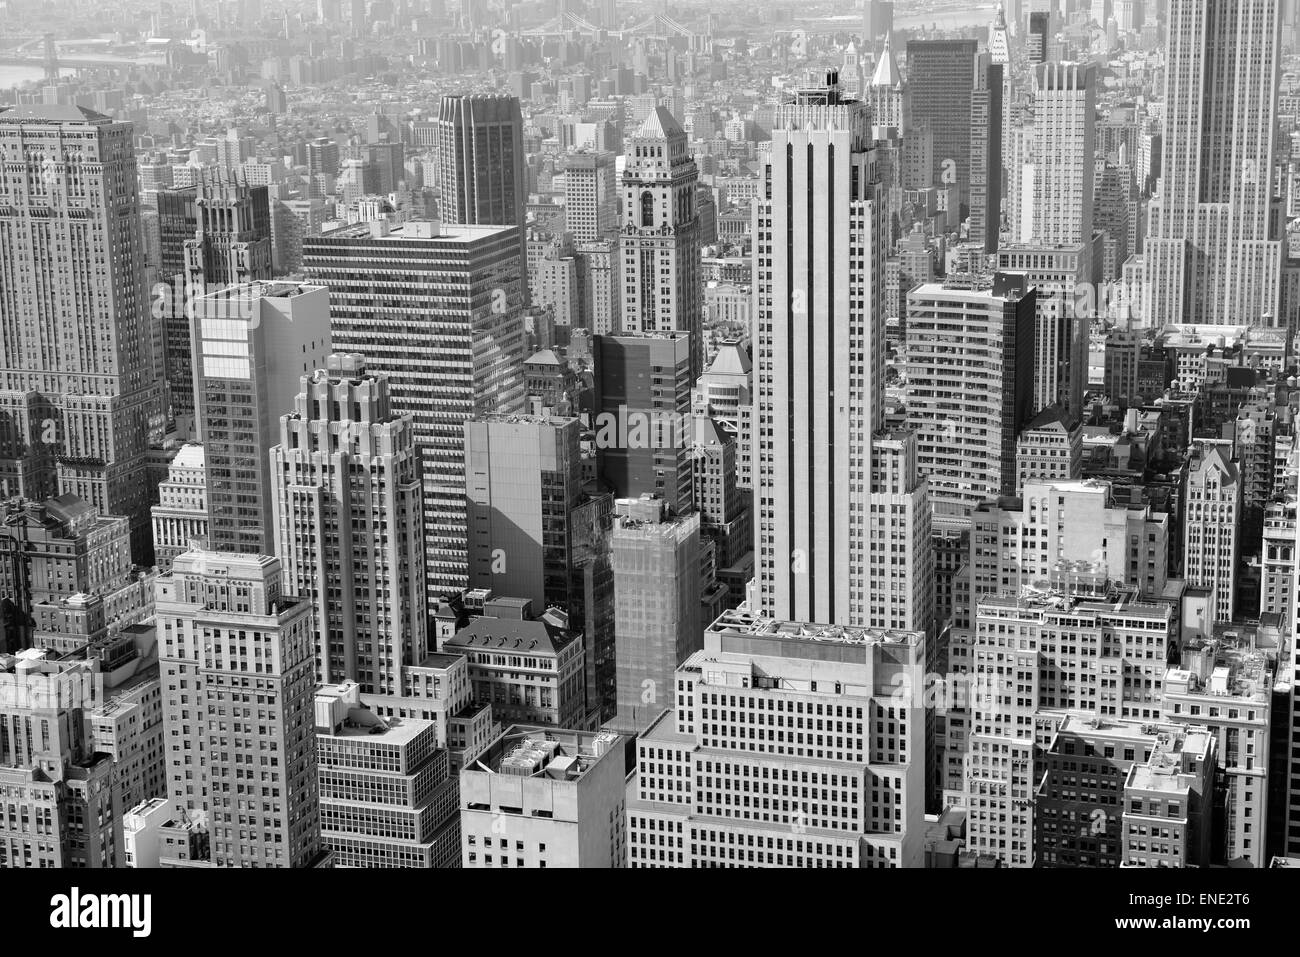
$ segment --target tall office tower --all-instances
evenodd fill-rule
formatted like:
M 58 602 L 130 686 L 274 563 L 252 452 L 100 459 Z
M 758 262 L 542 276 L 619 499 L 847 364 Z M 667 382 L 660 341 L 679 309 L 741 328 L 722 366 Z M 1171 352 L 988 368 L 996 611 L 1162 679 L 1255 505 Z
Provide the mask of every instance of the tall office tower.
M 700 222 L 696 199 L 697 172 L 685 132 L 667 108 L 656 106 L 629 142 L 622 183 L 623 218 L 620 242 L 622 261 L 622 331 L 635 333 L 681 331 L 689 333 L 691 353 L 691 384 L 703 370 L 703 286 L 700 271 Z
M 455 867 L 460 858 L 458 780 L 450 769 L 447 750 L 439 746 L 436 723 L 416 718 L 381 718 L 366 705 L 355 681 L 322 688 L 314 695 L 315 742 L 319 780 L 322 846 L 333 855 L 335 867 L 432 868 Z
M 1148 324 L 1158 327 L 1170 323 L 1275 325 L 1279 318 L 1284 251 L 1281 216 L 1275 215 L 1272 201 L 1281 38 L 1282 0 L 1170 0 L 1165 97 L 1164 160 L 1159 195 L 1150 205 L 1150 228 L 1144 256 Z
M 197 443 L 189 443 L 182 447 L 169 464 L 167 479 L 159 484 L 159 504 L 151 508 L 155 546 L 155 560 L 160 572 L 168 571 L 175 556 L 188 549 L 195 539 L 207 540 L 209 526 L 208 522 L 207 483 L 204 447 Z
M 1178 618 L 1171 604 L 1139 599 L 1137 591 L 1120 587 L 1088 563 L 1061 562 L 1045 583 L 977 601 L 972 655 L 975 685 L 964 790 L 969 849 L 996 857 L 1004 867 L 1034 867 L 1035 806 L 1032 798 L 1046 768 L 1038 739 L 1059 724 L 1061 711 L 1084 711 L 1100 717 L 1147 721 L 1158 719 L 1167 651 L 1177 637 Z
M 518 97 L 498 95 L 456 95 L 442 97 L 439 109 L 435 151 L 441 194 L 441 219 L 448 224 L 517 226 L 520 262 L 526 262 L 525 213 L 528 195 L 522 116 Z
M 307 142 L 307 175 L 311 199 L 323 199 L 325 194 L 321 187 L 324 181 L 321 177 L 333 178 L 338 175 L 340 168 L 340 150 L 337 142 L 329 138 L 321 137 Z
M 756 201 L 753 462 L 756 504 L 755 540 L 758 611 L 767 617 L 863 625 L 866 611 L 854 611 L 849 585 L 865 580 L 870 546 L 861 523 L 868 509 L 872 438 L 883 426 L 884 351 L 883 278 L 888 235 L 884 202 L 873 164 L 869 108 L 841 96 L 834 73 L 825 87 L 800 91 L 777 108 L 770 155 L 763 172 L 763 191 Z
M 617 500 L 611 542 L 615 600 L 617 715 L 610 725 L 630 733 L 643 731 L 665 710 L 674 706 L 674 670 L 700 646 L 700 579 L 698 574 L 700 547 L 700 516 L 696 511 L 682 518 L 670 515 L 662 501 L 646 496 L 639 499 Z
M 577 596 L 571 595 L 571 514 L 583 501 L 582 457 L 580 448 L 581 424 L 577 418 L 515 415 L 478 418 L 465 423 L 465 466 L 468 515 L 469 586 L 532 601 L 539 610 L 557 607 L 569 612 Z
M 870 122 L 873 127 L 891 128 L 901 132 L 905 126 L 904 105 L 904 84 L 892 48 L 892 44 L 887 41 L 877 62 L 870 82 L 867 86 L 863 98 L 870 110 Z
M 460 772 L 461 867 L 472 868 L 621 868 L 626 860 L 625 828 L 626 738 L 606 730 L 596 732 L 514 723 L 497 737 L 475 765 Z
M 1028 481 L 1019 494 L 985 502 L 973 512 L 969 557 L 969 589 L 972 602 L 1046 581 L 1060 562 L 1083 563 L 1105 571 L 1111 579 L 1149 599 L 1162 596 L 1167 582 L 1172 529 L 1169 515 L 1155 512 L 1150 505 L 1136 506 L 1115 502 L 1111 483 L 1094 480 L 1041 479 Z M 1044 531 L 1052 532 L 1044 542 Z
M 935 186 L 955 189 L 958 203 L 967 208 L 970 201 L 972 93 L 976 82 L 977 41 L 972 40 L 910 40 L 907 45 L 907 81 L 910 109 L 907 125 L 928 124 L 934 138 L 931 174 Z
M 281 563 L 272 557 L 193 549 L 175 558 L 171 573 L 157 582 L 156 612 L 162 639 L 160 657 L 168 751 L 168 795 L 188 819 L 208 824 L 212 865 L 223 867 L 306 867 L 315 863 L 321 846 L 315 742 L 312 734 L 314 681 L 311 602 L 283 594 Z
M 565 229 L 576 243 L 608 239 L 618 231 L 618 186 L 615 167 L 615 155 L 612 151 L 583 149 L 564 156 L 565 203 L 564 208 Z
M 1222 446 L 1197 444 L 1193 448 L 1187 469 L 1187 480 L 1183 522 L 1185 567 L 1183 576 L 1189 584 L 1210 589 L 1212 593 L 1213 621 L 1231 621 L 1236 604 L 1237 566 L 1240 553 L 1240 529 L 1243 488 L 1237 464 L 1231 460 L 1229 451 Z
M 1072 63 L 1039 64 L 1035 70 L 1034 129 L 1037 142 L 1033 169 L 1031 233 L 1027 241 L 1049 246 L 1089 243 L 1093 232 L 1095 121 L 1097 84 L 1096 67 Z
M 183 241 L 182 254 L 184 274 L 183 298 L 175 303 L 166 319 L 167 382 L 173 416 L 196 416 L 198 403 L 194 393 L 193 340 L 194 299 L 205 293 L 272 278 L 271 220 L 268 190 L 266 186 L 252 187 L 224 172 L 211 175 L 202 174 L 197 186 L 190 188 L 195 216 L 194 231 Z M 164 258 L 171 261 L 170 251 L 164 250 Z
M 997 253 L 997 271 L 1016 275 L 1036 290 L 1035 349 L 1033 362 L 1034 410 L 1041 411 L 1053 405 L 1059 405 L 1075 418 L 1084 418 L 1083 400 L 1086 389 L 1091 320 L 1096 310 L 1098 281 L 1105 237 L 1094 233 L 1092 242 L 1070 245 L 1002 244 Z
M 621 498 L 636 498 L 644 494 L 658 495 L 673 514 L 684 514 L 693 507 L 691 432 L 692 340 L 685 331 L 639 335 L 601 336 L 593 344 L 597 381 L 596 445 L 599 471 Z
M 892 34 L 894 23 L 894 3 L 890 0 L 864 0 L 863 7 L 863 38 L 867 45 L 871 46 L 882 37 L 889 38 Z
M 1045 11 L 1032 11 L 1029 16 L 1029 27 L 1027 41 L 1027 55 L 1029 64 L 1041 64 L 1047 62 L 1049 42 L 1052 34 L 1050 13 Z
M 1139 207 L 1135 197 L 1132 170 L 1128 165 L 1116 166 L 1098 158 L 1095 165 L 1093 227 L 1105 234 L 1100 276 L 1103 283 L 1113 282 L 1121 278 L 1124 264 L 1129 258 L 1131 249 L 1130 237 L 1133 233 Z
M 132 562 L 129 520 L 124 516 L 106 516 L 76 495 L 67 494 L 39 503 L 13 498 L 4 506 L 2 546 L 7 558 L 0 566 L 0 595 L 12 602 L 15 613 L 13 622 L 6 621 L 6 634 L 0 634 L 0 651 L 15 651 L 29 647 L 47 649 L 56 654 L 83 657 L 124 628 L 147 618 L 150 613 L 148 595 L 152 585 L 152 576 L 138 572 Z
M 317 682 L 324 685 L 354 680 L 365 694 L 395 694 L 403 692 L 402 669 L 422 662 L 428 648 L 425 592 L 422 485 L 412 417 L 392 410 L 387 379 L 368 373 L 363 356 L 336 354 L 327 358 L 327 367 L 304 374 L 293 409 L 280 418 L 279 444 L 270 450 L 271 470 L 270 492 L 274 551 L 281 561 L 288 588 L 313 604 Z
M 627 794 L 629 865 L 635 867 L 923 867 L 924 817 L 924 683 L 927 639 L 924 633 L 785 622 L 734 610 L 726 613 L 704 633 L 704 647 L 677 669 L 678 702 L 637 740 L 637 770 Z M 834 721 L 834 735 L 816 730 Z
M 713 361 L 706 372 L 698 379 L 692 394 L 692 410 L 695 415 L 709 415 L 737 444 L 737 488 L 752 489 L 752 364 L 748 349 L 740 340 L 725 340 L 720 343 Z
M 394 411 L 413 414 L 416 443 L 423 457 L 427 589 L 431 608 L 444 593 L 468 587 L 464 422 L 479 415 L 522 411 L 524 396 L 522 369 L 526 344 L 522 312 L 523 280 L 516 227 L 502 226 L 460 226 L 445 228 L 434 222 L 409 222 L 389 232 L 384 222 L 341 228 L 304 241 L 304 267 L 309 278 L 330 287 L 332 340 L 335 351 L 362 353 L 371 372 L 387 377 Z
M 125 865 L 122 796 L 112 757 L 97 750 L 86 726 L 92 710 L 102 705 L 97 661 L 54 660 L 43 651 L 25 650 L 16 657 L 0 659 L 0 682 L 14 690 L 0 698 L 0 791 L 0 850 L 0 868 L 111 868 Z
M 60 493 L 75 493 L 105 514 L 126 515 L 131 523 L 133 555 L 143 564 L 151 560 L 149 444 L 163 436 L 162 386 L 153 379 L 156 361 L 144 277 L 132 126 L 80 107 L 23 106 L 0 110 L 0 155 L 11 171 L 0 184 L 0 334 L 5 344 L 0 362 L 0 414 L 9 424 L 0 440 L 0 476 L 9 483 L 8 493 L 39 500 Z
M 917 433 L 919 469 L 928 479 L 935 526 L 967 525 L 972 510 L 986 499 L 1015 491 L 1016 437 L 1032 416 L 1035 294 L 1019 277 L 999 274 L 994 277 L 969 277 L 918 286 L 908 296 L 907 354 L 907 425 Z
M 1209 864 L 1260 867 L 1268 866 L 1267 822 L 1276 812 L 1270 805 L 1270 778 L 1274 777 L 1270 752 L 1270 735 L 1273 731 L 1274 668 L 1268 654 L 1234 639 L 1198 638 L 1183 642 L 1180 664 L 1166 671 L 1163 692 L 1163 720 L 1174 724 L 1206 728 L 1217 738 L 1218 780 L 1214 798 L 1217 822 Z
M 1285 775 L 1285 808 L 1276 812 L 1285 822 L 1284 848 L 1287 856 L 1300 856 L 1300 754 L 1291 746 L 1284 768 L 1278 772 Z M 1289 658 L 1284 651 L 1279 660 L 1279 684 L 1290 678 L 1288 731 L 1293 742 L 1300 731 L 1300 642 L 1292 639 Z M 1300 600 L 1293 604 L 1292 635 L 1298 634 L 1296 630 L 1300 625 Z M 1300 549 L 1295 550 L 1300 564 Z
M 969 242 L 978 245 L 986 255 L 996 252 L 999 243 L 1002 198 L 1003 92 L 1003 66 L 992 62 L 988 54 L 981 54 L 976 58 L 975 87 L 971 94 L 970 211 Z
M 279 439 L 279 416 L 293 408 L 302 375 L 324 364 L 330 353 L 329 295 L 324 288 L 285 282 L 258 282 L 209 293 L 194 301 L 194 374 L 197 411 L 203 430 L 210 549 L 272 555 L 275 544 L 269 452 Z

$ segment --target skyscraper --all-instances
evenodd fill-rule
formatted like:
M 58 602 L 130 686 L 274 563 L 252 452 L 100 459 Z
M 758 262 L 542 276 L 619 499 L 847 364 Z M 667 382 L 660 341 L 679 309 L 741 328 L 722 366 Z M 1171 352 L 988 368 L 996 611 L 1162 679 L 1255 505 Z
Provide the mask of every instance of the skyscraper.
M 977 41 L 973 40 L 914 40 L 907 43 L 907 76 L 911 113 L 908 124 L 928 124 L 934 138 L 932 164 L 932 183 L 937 186 L 955 188 L 957 201 L 964 207 L 970 203 L 971 109 L 976 76 Z
M 566 155 L 564 161 L 565 200 L 564 213 L 566 230 L 576 243 L 608 239 L 618 229 L 618 186 L 615 168 L 615 156 L 611 151 L 583 149 Z
M 702 647 L 676 670 L 677 703 L 637 740 L 637 769 L 628 786 L 629 867 L 921 867 L 923 861 L 926 721 L 922 712 L 927 640 L 924 633 L 852 628 L 776 620 L 731 610 L 706 629 Z
M 151 558 L 148 447 L 164 430 L 161 385 L 155 381 L 154 346 L 145 289 L 132 126 L 84 108 L 63 106 L 24 106 L 0 110 L 0 158 L 12 171 L 0 181 L 0 337 L 0 415 L 13 423 L 0 444 L 0 471 L 10 483 L 9 493 L 39 499 L 71 491 L 105 514 L 126 515 L 131 522 L 133 555 L 143 563 Z
M 1095 172 L 1096 67 L 1075 63 L 1048 63 L 1035 67 L 1034 119 L 1035 153 L 1033 169 L 1031 234 L 1023 241 L 1051 246 L 1089 243 L 1092 239 Z
M 867 512 L 873 435 L 883 427 L 884 352 L 883 279 L 887 237 L 884 204 L 873 166 L 868 107 L 842 98 L 834 73 L 825 87 L 799 91 L 791 101 L 778 106 L 769 161 L 763 172 L 764 188 L 755 204 L 755 281 L 754 410 L 755 554 L 759 612 L 782 619 L 858 624 L 866 617 L 866 602 L 852 603 L 848 583 L 866 580 L 869 539 L 861 524 Z
M 1170 323 L 1273 325 L 1279 319 L 1283 261 L 1282 220 L 1272 209 L 1283 0 L 1170 0 L 1164 115 L 1164 162 L 1158 197 L 1152 203 L 1144 260 L 1147 295 L 1146 324 L 1158 327 Z
M 1012 493 L 1016 485 L 1016 437 L 1032 416 L 1035 294 L 1020 277 L 998 275 L 990 279 L 954 277 L 945 282 L 920 285 L 908 295 L 907 415 L 909 427 L 917 431 L 919 469 L 929 476 L 929 493 L 936 525 L 966 525 L 971 511 L 989 496 Z
M 443 97 L 440 103 L 434 149 L 441 192 L 441 219 L 448 224 L 518 226 L 521 263 L 526 261 L 524 230 L 527 193 L 522 115 L 518 97 L 498 95 L 456 95 Z
M 645 494 L 659 495 L 675 515 L 690 511 L 693 501 L 691 434 L 691 339 L 684 331 L 641 335 L 601 336 L 594 341 L 598 404 L 596 443 L 600 471 L 619 497 L 635 498 Z
M 641 732 L 675 701 L 674 673 L 701 642 L 699 557 L 700 551 L 700 516 L 696 511 L 679 518 L 668 514 L 662 501 L 647 496 L 639 499 L 622 499 L 617 502 L 612 539 L 616 621 L 614 656 L 617 686 L 617 715 L 611 726 L 622 731 Z
M 337 354 L 329 356 L 326 367 L 303 375 L 294 408 L 280 419 L 280 443 L 271 450 L 272 539 L 292 591 L 313 603 L 317 679 L 322 685 L 354 680 L 365 694 L 401 694 L 403 668 L 421 663 L 428 648 L 425 592 L 422 487 L 412 417 L 395 413 L 391 407 L 387 379 L 368 373 L 363 356 Z
M 271 278 L 272 264 L 271 217 L 267 186 L 252 186 L 224 171 L 213 171 L 211 175 L 201 170 L 198 184 L 180 189 L 159 191 L 162 281 L 172 284 L 170 307 L 164 321 L 166 374 L 171 416 L 193 419 L 196 414 L 193 372 L 193 304 L 205 292 Z
M 632 333 L 682 331 L 690 334 L 692 383 L 703 370 L 703 291 L 700 273 L 700 221 L 696 201 L 697 172 L 685 132 L 665 106 L 656 106 L 630 140 L 623 177 L 622 280 L 623 296 L 621 330 Z
M 323 288 L 284 282 L 260 282 L 209 293 L 194 302 L 194 377 L 204 444 L 204 460 L 207 482 L 209 546 L 215 550 L 269 555 L 275 551 L 269 452 L 279 438 L 278 417 L 293 408 L 302 375 L 323 364 L 330 353 L 329 296 Z
M 208 823 L 212 865 L 224 867 L 305 867 L 316 862 L 321 847 L 316 755 L 313 728 L 314 667 L 311 602 L 284 594 L 280 561 L 272 557 L 192 550 L 175 558 L 171 574 L 158 580 L 156 609 L 162 637 L 160 655 L 167 751 L 168 795 L 189 819 Z
M 394 411 L 412 414 L 423 466 L 427 584 L 432 607 L 444 593 L 468 587 L 464 423 L 478 415 L 522 411 L 524 399 L 523 365 L 526 341 L 522 317 L 523 281 L 516 226 L 442 226 L 434 222 L 409 222 L 391 231 L 380 222 L 340 228 L 304 242 L 304 266 L 309 277 L 329 287 L 334 351 L 362 353 L 370 371 L 387 377 Z
M 980 246 L 985 254 L 995 253 L 999 241 L 1003 184 L 1002 172 L 1003 78 L 1003 65 L 993 62 L 988 54 L 980 54 L 976 61 L 975 87 L 972 94 L 970 173 L 970 214 L 969 241 Z

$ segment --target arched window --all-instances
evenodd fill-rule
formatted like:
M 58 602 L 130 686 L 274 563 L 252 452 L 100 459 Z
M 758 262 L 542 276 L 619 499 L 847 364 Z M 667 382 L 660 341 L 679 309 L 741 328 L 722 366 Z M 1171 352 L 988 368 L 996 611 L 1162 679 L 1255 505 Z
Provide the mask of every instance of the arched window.
M 654 198 L 652 193 L 648 190 L 643 192 L 641 199 L 641 227 L 649 227 L 653 225 L 653 216 Z

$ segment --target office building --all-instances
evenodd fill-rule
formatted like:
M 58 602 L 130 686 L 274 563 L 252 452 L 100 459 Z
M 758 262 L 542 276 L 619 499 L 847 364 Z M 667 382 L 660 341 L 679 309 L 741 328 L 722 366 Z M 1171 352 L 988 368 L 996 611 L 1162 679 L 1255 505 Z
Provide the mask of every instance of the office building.
M 468 661 L 468 676 L 474 703 L 491 706 L 494 721 L 504 724 L 519 722 L 569 728 L 582 722 L 587 712 L 585 650 L 582 633 L 570 629 L 567 616 L 560 608 L 536 612 L 530 599 L 485 594 L 480 612 L 449 636 L 438 638 L 438 652 L 465 656 Z
M 269 452 L 279 439 L 279 417 L 293 408 L 303 375 L 324 364 L 331 351 L 329 296 L 324 288 L 270 280 L 210 292 L 194 302 L 194 369 L 198 414 L 202 429 L 208 505 L 208 548 L 268 555 L 275 549 Z
M 665 106 L 656 106 L 629 142 L 622 182 L 623 216 L 620 238 L 622 291 L 621 331 L 629 333 L 664 333 L 679 331 L 688 334 L 691 353 L 690 384 L 703 370 L 703 290 L 700 268 L 701 227 L 696 197 L 697 172 L 685 131 Z
M 1124 850 L 1121 867 L 1173 868 L 1208 866 L 1213 824 L 1208 797 L 1213 786 L 1217 751 L 1214 736 L 1205 730 L 1181 730 L 1174 732 L 1161 732 L 1148 762 L 1130 768 L 1124 783 L 1124 800 L 1121 830 Z
M 124 864 L 122 789 L 114 775 L 114 758 L 95 749 L 82 714 L 102 704 L 102 679 L 95 661 L 59 661 L 42 650 L 28 649 L 15 656 L 0 656 L 0 687 L 6 689 L 0 703 L 0 797 L 0 868 L 114 868 Z
M 1046 246 L 1089 244 L 1093 236 L 1097 78 L 1095 67 L 1072 63 L 1044 63 L 1035 67 L 1034 115 L 1033 134 L 1036 141 L 1033 167 L 1025 174 L 1032 177 L 1032 189 L 1022 184 L 1022 196 L 1028 196 L 1032 209 L 1021 211 L 1021 217 L 1029 219 L 1030 233 L 1021 242 Z
M 973 40 L 910 40 L 907 44 L 907 85 L 910 107 L 907 125 L 927 125 L 933 137 L 933 149 L 930 185 L 954 191 L 953 198 L 961 208 L 968 208 L 970 203 L 972 140 L 972 94 L 976 85 L 977 42 Z
M 0 288 L 0 333 L 5 343 L 0 372 L 0 408 L 14 424 L 0 443 L 0 469 L 12 493 L 36 500 L 66 493 L 78 495 L 105 515 L 126 515 L 131 526 L 133 555 L 143 564 L 151 560 L 149 446 L 161 439 L 164 425 L 161 384 L 155 381 L 157 365 L 141 244 L 133 127 L 82 107 L 33 105 L 0 109 L 0 154 L 12 169 L 0 185 Z
M 465 423 L 465 437 L 470 587 L 532 600 L 537 608 L 559 607 L 569 611 L 577 596 L 571 595 L 571 515 L 584 499 L 580 440 L 581 424 L 576 418 L 521 416 L 490 416 Z
M 507 226 L 443 226 L 430 222 L 408 222 L 390 231 L 383 222 L 343 227 L 304 242 L 304 265 L 309 278 L 329 287 L 333 349 L 365 355 L 368 371 L 387 377 L 394 412 L 413 415 L 416 444 L 423 458 L 427 590 L 432 608 L 439 597 L 468 587 L 464 422 L 479 415 L 523 411 L 526 338 L 522 310 L 524 292 L 515 229 Z
M 272 538 L 289 590 L 313 604 L 315 675 L 320 684 L 337 684 L 350 679 L 367 694 L 397 694 L 403 689 L 402 669 L 422 662 L 428 647 L 425 594 L 422 485 L 412 417 L 393 411 L 386 378 L 368 373 L 363 355 L 335 354 L 328 357 L 326 367 L 302 376 L 293 409 L 280 418 L 279 443 L 270 450 Z
M 468 868 L 610 868 L 624 866 L 627 852 L 625 836 L 625 738 L 609 731 L 592 732 L 514 724 L 495 740 L 480 760 L 460 772 L 461 866 Z
M 347 682 L 320 688 L 314 698 L 315 741 L 319 779 L 321 842 L 333 855 L 334 867 L 409 868 L 456 867 L 460 859 L 458 779 L 450 771 L 447 751 L 439 745 L 434 723 L 416 718 L 381 718 L 364 705 L 358 684 Z
M 628 862 L 632 867 L 922 867 L 924 828 L 925 721 L 922 696 L 927 642 L 924 633 L 785 622 L 737 611 L 724 613 L 704 634 L 704 646 L 675 670 L 676 702 L 637 741 L 637 767 L 628 789 Z
M 167 478 L 159 484 L 159 503 L 151 508 L 155 549 L 155 562 L 161 573 L 166 573 L 176 555 L 189 549 L 195 540 L 206 540 L 208 535 L 208 511 L 204 445 L 197 443 L 187 443 L 179 449 L 169 464 Z
M 1165 70 L 1163 166 L 1158 195 L 1152 200 L 1144 260 L 1147 294 L 1144 323 L 1157 328 L 1171 323 L 1273 325 L 1278 323 L 1284 252 L 1281 217 L 1273 210 L 1274 167 L 1278 153 L 1277 124 L 1283 0 L 1170 0 L 1168 7 L 1168 62 Z
M 600 336 L 593 344 L 597 381 L 596 447 L 600 473 L 620 498 L 635 498 L 647 494 L 659 496 L 674 514 L 684 514 L 692 508 L 692 420 L 691 416 L 692 352 L 690 336 L 682 330 L 634 335 Z
M 565 228 L 576 243 L 581 243 L 608 239 L 618 231 L 618 185 L 615 167 L 615 155 L 611 151 L 582 149 L 568 154 L 563 158 L 565 192 L 564 215 Z
M 869 540 L 858 528 L 868 504 L 872 437 L 883 427 L 884 354 L 883 275 L 888 241 L 884 200 L 873 163 L 869 108 L 842 96 L 834 73 L 825 86 L 796 92 L 792 101 L 777 106 L 770 157 L 763 169 L 763 191 L 756 203 L 755 264 L 753 463 L 757 612 L 780 619 L 860 624 L 867 618 L 865 604 L 855 609 L 847 584 L 866 580 Z
M 640 732 L 673 703 L 673 675 L 677 667 L 700 646 L 702 630 L 700 619 L 700 513 L 673 518 L 663 501 L 645 495 L 639 499 L 621 499 L 616 502 L 612 538 L 612 562 L 614 586 L 617 716 L 610 725 L 623 732 Z
M 524 231 L 527 193 L 522 115 L 518 98 L 504 95 L 446 95 L 440 100 L 434 147 L 441 201 L 441 220 L 450 225 L 515 226 L 521 263 L 526 260 Z
M 919 471 L 927 475 L 935 525 L 966 525 L 972 510 L 987 498 L 1014 491 L 1016 480 L 1016 439 L 1032 414 L 1035 291 L 1019 277 L 999 274 L 995 277 L 962 277 L 918 286 L 908 294 L 907 355 L 907 424 L 917 434 Z
M 1187 466 L 1186 490 L 1182 517 L 1183 533 L 1184 578 L 1191 585 L 1211 589 L 1213 594 L 1212 611 L 1214 621 L 1231 621 L 1236 606 L 1237 566 L 1240 554 L 1240 526 L 1242 514 L 1242 483 L 1237 464 L 1223 446 L 1196 444 Z
M 968 241 L 987 255 L 996 252 L 999 243 L 1003 184 L 1003 65 L 993 62 L 986 52 L 976 57 L 974 88 L 971 94 L 970 210 Z
M 312 867 L 321 855 L 316 751 L 312 734 L 314 683 L 312 610 L 310 602 L 284 594 L 280 561 L 272 557 L 194 549 L 176 557 L 170 574 L 158 580 L 156 610 L 161 641 L 160 656 L 167 752 L 167 794 L 181 816 L 206 827 L 210 837 L 210 864 L 219 867 Z

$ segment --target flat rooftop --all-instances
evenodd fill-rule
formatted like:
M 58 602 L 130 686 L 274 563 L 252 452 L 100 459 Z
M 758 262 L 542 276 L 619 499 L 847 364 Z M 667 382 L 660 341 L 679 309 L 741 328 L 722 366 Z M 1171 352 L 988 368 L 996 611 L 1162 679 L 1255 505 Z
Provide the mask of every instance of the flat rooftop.
M 706 629 L 707 633 L 741 635 L 749 637 L 767 637 L 855 645 L 886 643 L 911 645 L 919 642 L 922 636 L 920 632 L 901 631 L 882 628 L 854 627 L 777 620 L 738 610 L 730 610 L 725 612 Z
M 467 244 L 519 230 L 519 226 L 507 225 L 478 225 L 438 223 L 437 229 L 430 233 L 426 231 L 430 224 L 426 222 L 411 222 L 392 225 L 385 231 L 377 233 L 369 221 L 341 226 L 315 237 L 307 237 L 306 243 L 321 239 L 361 239 L 392 242 L 411 241 L 437 242 L 453 244 Z

